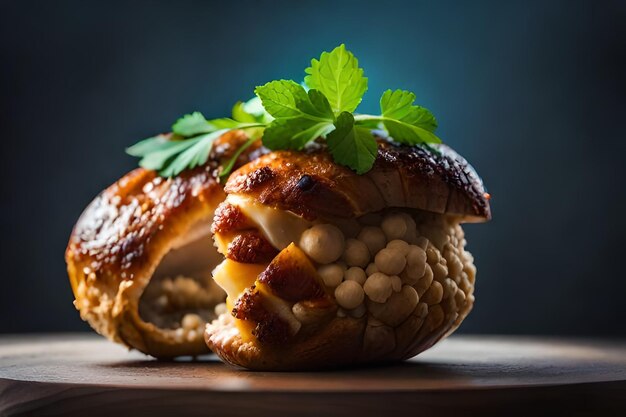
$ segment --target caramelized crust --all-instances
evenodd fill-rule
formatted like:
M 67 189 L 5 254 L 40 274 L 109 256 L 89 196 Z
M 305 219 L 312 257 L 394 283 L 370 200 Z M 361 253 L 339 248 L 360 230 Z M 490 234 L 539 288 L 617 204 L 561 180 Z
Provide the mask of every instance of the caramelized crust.
M 261 157 L 235 172 L 224 187 L 227 193 L 249 196 L 266 205 L 292 211 L 308 219 L 323 217 L 336 217 L 351 218 L 388 207 L 408 207 L 439 213 L 446 213 L 461 216 L 466 221 L 475 222 L 488 220 L 490 216 L 489 201 L 481 180 L 467 161 L 446 145 L 437 145 L 437 152 L 418 146 L 410 147 L 393 144 L 383 139 L 379 139 L 379 150 L 373 169 L 363 175 L 358 175 L 348 168 L 336 164 L 327 152 L 319 149 L 307 152 L 276 151 Z
M 262 303 L 261 295 L 254 285 L 245 290 L 241 297 L 236 301 L 231 314 L 238 319 L 258 322 L 264 320 L 268 314 L 268 313 Z
M 312 338 L 310 334 L 300 332 L 288 345 L 272 344 L 265 345 L 244 341 L 235 329 L 234 319 L 230 316 L 222 315 L 219 319 L 208 325 L 205 339 L 209 347 L 223 360 L 235 366 L 244 366 L 249 369 L 270 371 L 291 370 L 314 370 L 327 369 L 339 366 L 349 366 L 359 362 L 359 354 L 362 350 L 363 340 L 366 325 L 365 321 L 348 318 L 335 318 L 322 323 Z
M 260 274 L 254 284 L 243 291 L 234 302 L 234 307 L 231 313 L 234 318 L 247 322 L 247 328 L 251 329 L 251 334 L 262 344 L 284 344 L 292 341 L 292 337 L 300 330 L 300 324 L 294 325 L 297 321 L 292 313 L 292 304 L 300 302 L 302 308 L 313 311 L 319 316 L 326 316 L 335 312 L 337 307 L 334 301 L 327 293 L 314 267 L 303 252 L 293 244 L 280 252 Z
M 270 314 L 267 318 L 257 323 L 256 327 L 252 330 L 252 334 L 262 343 L 270 345 L 278 345 L 287 342 L 291 335 L 289 325 L 275 314 Z
M 248 219 L 238 206 L 236 206 L 224 201 L 217 207 L 211 228 L 212 234 L 221 233 L 225 234 L 229 232 L 243 229 L 252 228 L 254 227 L 253 223 Z
M 255 325 L 251 333 L 262 343 L 273 344 L 285 343 L 289 338 L 291 333 L 288 323 L 281 319 L 277 314 L 272 312 L 267 309 L 263 302 L 263 294 L 258 291 L 254 285 L 251 288 L 247 289 L 241 297 L 236 302 L 232 312 L 234 318 L 251 322 Z
M 138 315 L 138 301 L 160 261 L 178 242 L 181 237 L 193 234 L 197 225 L 210 224 L 215 208 L 225 197 L 222 187 L 216 180 L 219 162 L 229 157 L 247 138 L 243 132 L 233 131 L 218 139 L 208 163 L 169 179 L 158 177 L 155 172 L 139 168 L 129 173 L 105 190 L 86 208 L 74 228 L 65 255 L 72 288 L 76 298 L 75 306 L 94 329 L 108 338 L 157 357 L 164 357 L 205 353 L 207 349 L 200 339 L 194 343 L 177 342 L 150 323 L 144 322 Z M 247 152 L 237 164 L 247 162 Z
M 257 264 L 269 262 L 279 253 L 265 238 L 261 233 L 256 230 L 250 230 L 239 232 L 228 245 L 228 251 L 226 257 L 232 260 L 243 263 L 250 263 Z
M 292 302 L 321 298 L 325 296 L 326 292 L 318 277 L 317 271 L 302 251 L 293 244 L 291 244 L 277 255 L 263 272 L 258 276 L 258 281 L 266 285 L 271 289 L 272 293 L 284 300 Z

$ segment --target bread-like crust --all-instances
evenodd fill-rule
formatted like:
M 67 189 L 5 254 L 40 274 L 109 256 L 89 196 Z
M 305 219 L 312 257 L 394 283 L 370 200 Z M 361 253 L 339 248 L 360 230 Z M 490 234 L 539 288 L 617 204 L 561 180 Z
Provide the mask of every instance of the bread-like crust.
M 189 233 L 194 225 L 204 222 L 209 225 L 216 207 L 225 197 L 222 186 L 217 181 L 217 168 L 221 160 L 227 159 L 247 138 L 242 131 L 233 131 L 218 139 L 207 164 L 169 179 L 158 177 L 155 172 L 139 168 L 127 174 L 96 197 L 85 210 L 73 229 L 65 255 L 72 288 L 76 298 L 75 305 L 81 315 L 96 331 L 110 339 L 157 357 L 173 357 L 181 355 L 195 355 L 209 352 L 201 337 L 194 342 L 176 340 L 171 333 L 163 331 L 151 323 L 143 321 L 138 312 L 139 299 L 161 260 L 178 240 Z M 240 157 L 239 164 L 247 162 L 251 152 L 257 152 L 258 144 Z
M 353 218 L 392 207 L 418 209 L 446 215 L 436 228 L 449 236 L 448 243 L 435 247 L 436 239 L 428 243 L 428 249 L 440 253 L 429 260 L 428 272 L 418 282 L 411 285 L 420 296 L 412 310 L 398 322 L 393 323 L 374 302 L 362 316 L 335 315 L 311 326 L 304 325 L 294 338 L 279 344 L 263 343 L 259 340 L 247 341 L 243 339 L 231 315 L 225 314 L 206 326 L 205 336 L 208 346 L 224 360 L 232 364 L 255 370 L 295 370 L 327 368 L 365 363 L 395 361 L 409 358 L 425 350 L 455 330 L 472 308 L 475 271 L 471 255 L 464 251 L 465 242 L 459 221 L 481 222 L 490 219 L 489 198 L 478 175 L 465 159 L 445 145 L 438 146 L 435 151 L 420 147 L 397 146 L 380 138 L 378 156 L 372 169 L 364 175 L 358 175 L 349 169 L 338 165 L 323 148 L 305 152 L 285 151 L 272 152 L 242 167 L 231 176 L 225 187 L 225 192 L 251 198 L 265 205 L 291 211 L 311 220 L 318 219 Z M 216 219 L 214 231 L 230 231 L 238 216 L 232 215 Z M 445 262 L 455 269 L 455 275 L 449 274 Z M 286 278 L 297 281 L 301 278 L 297 274 Z
M 311 337 L 304 336 L 292 341 L 283 347 L 275 345 L 263 346 L 242 340 L 231 318 L 227 316 L 208 325 L 205 334 L 206 343 L 222 360 L 236 366 L 242 366 L 248 369 L 263 371 L 296 370 L 315 370 L 349 366 L 363 361 L 361 356 L 363 335 L 367 323 L 363 320 L 348 318 L 334 318 L 323 326 Z
M 272 152 L 241 168 L 231 176 L 225 188 L 225 192 L 249 196 L 266 205 L 292 211 L 308 219 L 320 217 L 339 217 L 350 218 L 390 207 L 410 207 L 433 212 L 458 215 L 468 222 L 486 221 L 490 218 L 489 196 L 485 191 L 481 180 L 469 163 L 447 145 L 437 145 L 436 152 L 420 146 L 412 147 L 397 145 L 379 138 L 378 156 L 372 169 L 364 175 L 358 175 L 353 171 L 335 163 L 327 151 L 319 149 L 307 152 L 285 151 Z

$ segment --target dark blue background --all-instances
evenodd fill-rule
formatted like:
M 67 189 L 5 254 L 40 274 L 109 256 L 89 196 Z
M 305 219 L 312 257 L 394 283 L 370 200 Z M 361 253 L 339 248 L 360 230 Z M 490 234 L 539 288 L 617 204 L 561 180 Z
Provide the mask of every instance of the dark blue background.
M 375 111 L 380 93 L 388 87 L 414 90 L 420 104 L 430 108 L 440 120 L 439 135 L 474 164 L 492 193 L 494 219 L 490 224 L 468 226 L 469 247 L 478 262 L 477 305 L 461 330 L 465 332 L 626 335 L 626 244 L 625 134 L 626 104 L 626 3 L 618 1 L 419 2 L 367 1 L 324 2 L 320 0 L 279 2 L 136 1 L 132 2 L 93 1 L 57 2 L 3 1 L 0 6 L 0 144 L 2 151 L 0 205 L 0 332 L 88 329 L 74 309 L 62 255 L 72 226 L 86 204 L 102 189 L 137 164 L 122 151 L 137 140 L 165 130 L 181 114 L 198 109 L 208 116 L 225 116 L 234 101 L 250 97 L 255 86 L 276 78 L 301 79 L 310 58 L 343 42 L 358 56 L 371 82 L 361 111 Z

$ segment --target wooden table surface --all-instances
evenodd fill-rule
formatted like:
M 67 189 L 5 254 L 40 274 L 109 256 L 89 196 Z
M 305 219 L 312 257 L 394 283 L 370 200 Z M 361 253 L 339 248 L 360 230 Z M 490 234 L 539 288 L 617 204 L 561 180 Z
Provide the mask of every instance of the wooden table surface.
M 160 362 L 136 352 L 130 352 L 93 334 L 56 334 L 54 335 L 0 336 L 0 416 L 34 416 L 79 415 L 87 417 L 132 415 L 167 416 L 289 415 L 306 416 L 355 415 L 359 416 L 406 413 L 410 415 L 500 416 L 521 415 L 626 415 L 626 341 L 535 338 L 492 336 L 454 336 L 410 361 L 391 365 L 328 372 L 292 373 L 250 372 L 225 365 L 212 355 L 197 361 Z

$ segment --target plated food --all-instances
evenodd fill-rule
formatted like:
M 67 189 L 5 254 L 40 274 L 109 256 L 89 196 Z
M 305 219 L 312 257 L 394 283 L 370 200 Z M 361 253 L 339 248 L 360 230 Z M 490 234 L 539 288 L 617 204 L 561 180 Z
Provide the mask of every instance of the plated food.
M 160 358 L 206 353 L 209 348 L 228 363 L 254 370 L 314 369 L 407 359 L 426 349 L 455 330 L 473 307 L 476 270 L 460 224 L 467 222 L 483 222 L 490 218 L 489 196 L 476 172 L 463 158 L 433 135 L 438 123 L 427 109 L 412 104 L 416 96 L 404 90 L 386 91 L 381 98 L 381 115 L 354 113 L 368 85 L 355 57 L 342 45 L 311 63 L 305 81 L 309 89 L 291 81 L 277 80 L 256 89 L 258 99 L 235 105 L 232 118 L 207 120 L 198 112 L 183 117 L 173 127 L 174 135 L 151 138 L 131 147 L 130 154 L 142 157 L 141 167 L 106 190 L 88 207 L 75 228 L 65 257 L 80 313 L 100 334 Z

